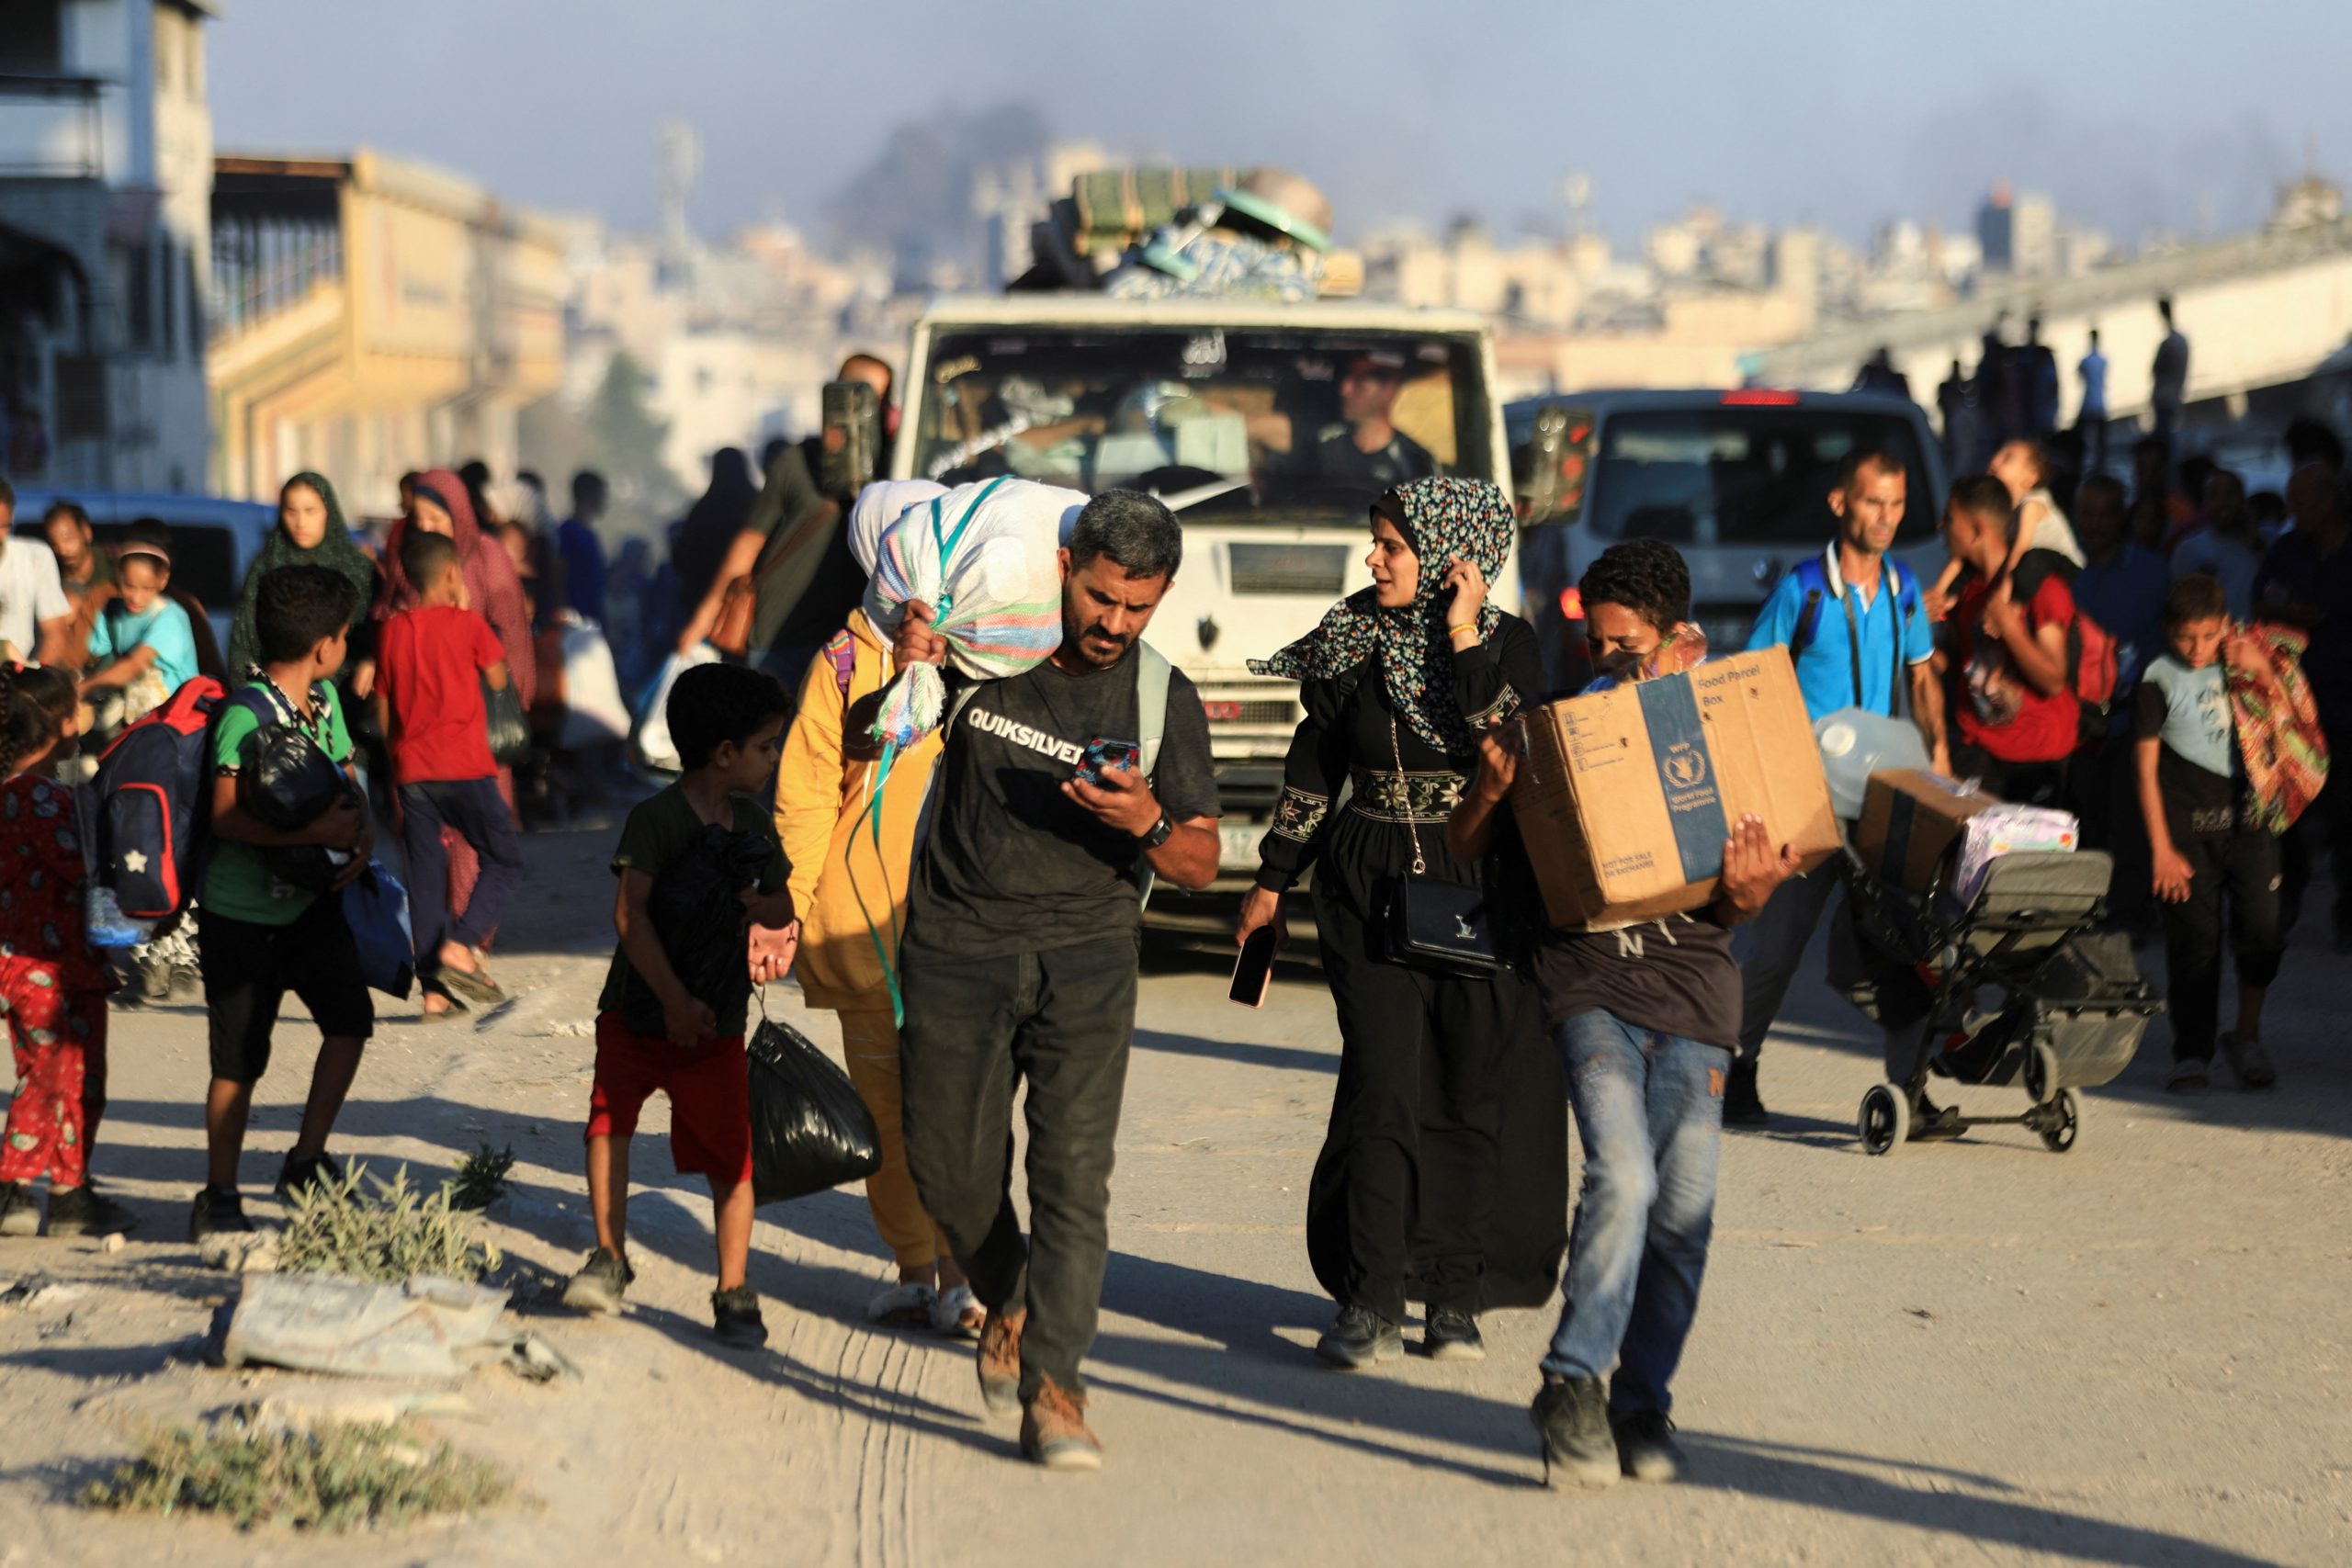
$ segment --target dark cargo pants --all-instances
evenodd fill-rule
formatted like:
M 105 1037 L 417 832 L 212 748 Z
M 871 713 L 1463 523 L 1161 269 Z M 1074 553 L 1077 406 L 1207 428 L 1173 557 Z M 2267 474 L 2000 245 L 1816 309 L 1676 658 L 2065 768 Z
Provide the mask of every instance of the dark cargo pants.
M 1107 1253 L 1108 1188 L 1135 1018 L 1139 943 L 1133 933 L 1069 947 L 964 963 L 910 955 L 905 966 L 901 1058 L 904 1132 L 909 1167 L 922 1203 L 942 1228 L 979 1298 L 990 1312 L 1027 1312 L 1022 1344 L 1022 1396 L 1033 1396 L 1046 1377 L 1071 1392 L 1082 1391 L 1079 1365 L 1095 1336 Z M 1026 1239 L 1012 1199 L 1013 1092 L 1025 1078 L 1031 1235 Z

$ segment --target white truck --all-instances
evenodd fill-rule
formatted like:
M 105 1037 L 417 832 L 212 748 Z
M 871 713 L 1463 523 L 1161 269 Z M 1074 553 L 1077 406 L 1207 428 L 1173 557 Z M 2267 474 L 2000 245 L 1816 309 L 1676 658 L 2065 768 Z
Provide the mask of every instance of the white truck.
M 913 327 L 902 424 L 890 457 L 889 475 L 958 482 L 1005 472 L 1089 491 L 1125 487 L 1159 494 L 1184 521 L 1184 562 L 1148 638 L 1196 683 L 1206 710 L 1224 809 L 1220 887 L 1238 887 L 1253 874 L 1290 739 L 1302 714 L 1295 682 L 1250 675 L 1247 667 L 1311 628 L 1336 599 L 1367 583 L 1368 504 L 1394 480 L 1433 472 L 1510 483 L 1490 334 L 1480 316 L 1356 301 L 1136 300 L 1076 291 L 940 300 Z M 1515 611 L 1521 600 L 1517 553 L 1492 602 Z

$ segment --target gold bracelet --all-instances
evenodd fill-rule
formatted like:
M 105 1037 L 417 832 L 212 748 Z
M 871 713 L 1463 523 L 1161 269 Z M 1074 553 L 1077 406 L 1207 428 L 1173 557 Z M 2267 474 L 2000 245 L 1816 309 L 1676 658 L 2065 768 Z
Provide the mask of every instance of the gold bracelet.
M 1449 639 L 1465 633 L 1476 635 L 1478 629 L 1476 622 L 1474 622 L 1448 627 L 1447 632 Z

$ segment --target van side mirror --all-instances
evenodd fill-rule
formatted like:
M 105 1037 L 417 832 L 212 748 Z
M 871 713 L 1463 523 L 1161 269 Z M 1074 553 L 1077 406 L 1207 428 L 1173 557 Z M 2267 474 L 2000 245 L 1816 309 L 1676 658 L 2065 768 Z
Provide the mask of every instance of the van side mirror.
M 1579 520 L 1583 508 L 1597 423 L 1589 411 L 1551 403 L 1538 411 L 1525 457 L 1526 468 L 1522 494 L 1527 520 L 1537 525 L 1570 525 Z

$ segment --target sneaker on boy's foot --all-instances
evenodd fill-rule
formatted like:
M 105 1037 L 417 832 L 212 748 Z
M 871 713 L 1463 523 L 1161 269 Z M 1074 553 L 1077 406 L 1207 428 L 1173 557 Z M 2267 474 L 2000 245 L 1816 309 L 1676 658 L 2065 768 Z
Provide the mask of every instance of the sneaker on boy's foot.
M 1004 1311 L 991 1314 L 981 1330 L 977 1348 L 978 1378 L 984 1405 L 990 1415 L 1008 1416 L 1021 1409 L 1019 1389 L 1021 1371 L 1020 1340 L 1025 1322 L 1025 1312 Z
M 2222 1036 L 2222 1043 L 2241 1089 L 2249 1090 L 2268 1089 L 2276 1085 L 2277 1072 L 2271 1057 L 2258 1037 L 2242 1036 L 2231 1032 Z
M 1020 1443 L 1025 1458 L 1049 1470 L 1100 1471 L 1102 1459 L 1101 1443 L 1085 1420 L 1085 1402 L 1082 1396 L 1062 1388 L 1049 1378 L 1043 1381 L 1038 1393 L 1024 1403 Z
M 1325 1361 L 1342 1370 L 1360 1370 L 1403 1357 L 1404 1346 L 1400 1326 L 1368 1307 L 1350 1305 L 1341 1308 L 1332 1325 L 1317 1342 L 1316 1354 Z
M 1431 1308 L 1426 1320 L 1423 1345 L 1427 1357 L 1435 1361 L 1484 1360 L 1487 1351 L 1475 1315 L 1459 1307 Z
M 300 1156 L 288 1153 L 275 1186 L 275 1191 L 282 1199 L 289 1199 L 311 1186 L 341 1181 L 344 1172 L 339 1163 L 323 1152 L 316 1156 Z
M 1683 1456 L 1672 1438 L 1673 1424 L 1663 1412 L 1643 1411 L 1612 1417 L 1611 1422 L 1623 1475 L 1646 1483 L 1671 1483 L 1679 1478 Z
M 765 1346 L 768 1337 L 756 1292 L 747 1284 L 729 1290 L 713 1292 L 714 1336 L 724 1346 L 732 1348 L 755 1349 Z
M 1723 1116 L 1724 1125 L 1741 1127 L 1762 1127 L 1770 1124 L 1770 1116 L 1758 1090 L 1758 1061 L 1753 1056 L 1735 1059 L 1727 1074 Z
M 1548 1376 L 1531 1406 L 1530 1420 L 1539 1433 L 1547 1486 L 1555 1466 L 1576 1483 L 1595 1489 L 1613 1484 L 1622 1474 L 1623 1461 L 1608 1416 L 1606 1390 L 1600 1378 L 1558 1379 Z
M 197 1193 L 192 1205 L 188 1231 L 190 1242 L 199 1244 L 213 1235 L 251 1233 L 255 1229 L 244 1213 L 240 1194 L 234 1188 L 206 1187 Z
M 2211 1063 L 2206 1058 L 2189 1057 L 2175 1060 L 2164 1085 L 2167 1092 L 2177 1095 L 2193 1095 L 2205 1093 L 2210 1085 Z
M 25 1184 L 12 1182 L 0 1185 L 0 1235 L 24 1237 L 38 1235 L 41 1224 L 41 1210 L 38 1200 Z
M 627 1287 L 634 1281 L 633 1268 L 601 1246 L 592 1252 L 582 1269 L 567 1281 L 561 1296 L 562 1305 L 576 1311 L 610 1314 L 620 1312 Z
M 95 1184 L 86 1180 L 81 1186 L 60 1190 L 52 1189 L 47 1216 L 47 1232 L 52 1238 L 127 1232 L 139 1224 L 138 1215 L 123 1205 L 96 1191 Z

